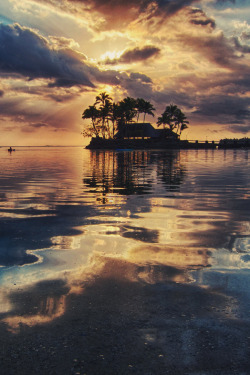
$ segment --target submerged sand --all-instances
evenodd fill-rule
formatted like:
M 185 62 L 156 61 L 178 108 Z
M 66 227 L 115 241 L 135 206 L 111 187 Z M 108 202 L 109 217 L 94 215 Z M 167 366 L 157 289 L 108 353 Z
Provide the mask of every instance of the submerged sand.
M 117 265 L 114 260 L 111 265 L 93 278 L 78 285 L 77 293 L 71 292 L 66 282 L 61 280 L 45 281 L 28 290 L 18 291 L 12 294 L 13 314 L 1 315 L 0 336 L 1 362 L 1 374 L 29 375 L 52 374 L 62 375 L 67 374 L 108 375 L 129 374 L 154 375 L 158 374 L 185 375 L 228 375 L 235 374 L 245 375 L 250 373 L 250 334 L 249 307 L 244 299 L 240 300 L 240 296 L 226 295 L 222 290 L 200 287 L 190 283 L 180 283 L 172 281 L 172 275 L 181 272 L 173 268 L 155 265 L 146 271 L 152 275 L 151 280 L 145 281 L 145 277 L 131 278 L 131 266 L 127 263 Z M 137 275 L 141 275 L 146 270 L 137 266 Z M 52 307 L 48 305 L 48 301 L 53 301 Z M 44 305 L 38 302 L 47 301 Z

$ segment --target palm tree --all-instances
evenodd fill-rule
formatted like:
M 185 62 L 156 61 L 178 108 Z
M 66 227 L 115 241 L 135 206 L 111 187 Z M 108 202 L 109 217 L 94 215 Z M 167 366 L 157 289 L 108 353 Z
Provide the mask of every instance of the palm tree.
M 137 122 L 138 122 L 140 113 L 143 113 L 144 111 L 144 106 L 145 100 L 142 98 L 137 98 L 136 101 L 137 118 Z
M 182 131 L 188 128 L 188 127 L 185 123 L 181 124 L 180 131 L 179 135 L 180 134 L 181 136 Z M 187 122 L 188 124 L 188 121 Z
M 142 98 L 137 98 L 136 102 L 137 116 L 137 121 L 138 123 L 139 115 L 140 113 L 144 113 L 144 117 L 143 122 L 145 122 L 145 118 L 146 114 L 148 114 L 152 116 L 154 116 L 153 112 L 155 109 L 152 104 L 148 101 L 146 101 Z
M 112 105 L 112 99 L 106 92 L 102 92 L 97 96 L 96 97 L 95 105 L 100 104 L 99 108 L 100 114 L 101 119 L 102 117 L 102 133 L 104 139 L 107 132 L 108 137 L 111 137 L 108 119 L 111 111 Z
M 168 125 L 170 130 L 173 131 L 177 126 L 176 121 L 176 117 L 178 112 L 178 108 L 176 105 L 170 104 L 170 105 L 166 107 L 165 111 L 162 113 L 161 117 L 158 118 L 157 124 L 158 126 L 163 125 L 164 129 L 166 124 L 167 125 Z
M 110 112 L 110 116 L 109 117 L 112 123 L 112 137 L 114 138 L 115 129 L 118 127 L 117 125 L 120 115 L 120 111 L 119 104 L 115 103 L 112 103 L 112 107 Z
M 97 97 L 96 95 L 96 99 L 95 104 L 98 104 L 105 105 L 106 100 L 107 101 L 110 101 L 111 103 L 112 99 L 106 92 L 101 92 Z
M 125 124 L 132 122 L 133 119 L 136 115 L 136 99 L 135 99 L 131 97 L 127 97 L 121 101 L 120 102 L 119 104 L 120 108 L 120 115 L 121 115 L 123 119 Z
M 100 114 L 99 110 L 94 106 L 96 105 L 91 105 L 93 106 L 90 106 L 83 112 L 82 117 L 84 119 L 91 119 L 92 121 L 92 133 L 97 137 L 98 137 L 100 132 L 100 128 L 98 126 L 98 122 Z M 91 134 L 91 129 L 90 132 Z
M 145 101 L 143 113 L 144 113 L 144 118 L 143 122 L 145 122 L 145 118 L 146 114 L 150 115 L 154 117 L 154 115 L 153 111 L 155 111 L 155 109 L 153 105 L 148 101 Z
M 181 135 L 182 131 L 189 127 L 186 125 L 189 124 L 189 121 L 187 121 L 187 118 L 183 112 L 178 108 L 178 111 L 176 113 L 176 118 L 177 130 L 177 134 L 179 131 L 179 135 Z
M 176 129 L 176 135 L 177 133 L 179 137 L 181 133 L 181 132 L 187 128 L 188 127 L 187 125 L 189 122 L 184 114 L 176 105 L 170 104 L 170 105 L 166 107 L 165 111 L 162 114 L 158 119 L 157 124 L 158 126 L 163 125 L 164 129 L 167 124 L 172 132 Z

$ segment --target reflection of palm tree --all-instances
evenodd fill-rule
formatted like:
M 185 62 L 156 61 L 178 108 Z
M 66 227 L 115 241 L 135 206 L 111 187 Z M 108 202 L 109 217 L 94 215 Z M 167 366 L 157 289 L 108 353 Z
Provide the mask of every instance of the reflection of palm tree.
M 160 155 L 160 157 L 157 163 L 157 174 L 158 176 L 162 181 L 167 191 L 177 191 L 179 190 L 184 178 L 185 178 L 186 173 L 184 167 L 181 165 L 180 160 L 180 155 L 177 151 L 172 153 Z
M 185 177 L 185 170 L 180 162 L 179 152 L 164 153 L 166 152 L 152 153 L 148 151 L 120 152 L 91 151 L 91 171 L 88 172 L 87 177 L 83 180 L 85 185 L 89 188 L 91 192 L 96 194 L 98 200 L 99 198 L 104 203 L 108 202 L 108 193 L 120 195 L 148 194 L 152 189 L 152 182 L 151 178 L 153 170 L 157 172 L 157 179 L 162 182 L 167 191 L 178 191 Z

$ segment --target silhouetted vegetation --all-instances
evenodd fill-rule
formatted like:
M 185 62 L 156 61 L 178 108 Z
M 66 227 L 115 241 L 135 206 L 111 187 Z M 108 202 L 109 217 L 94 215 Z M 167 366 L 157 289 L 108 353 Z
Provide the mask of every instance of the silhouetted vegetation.
M 82 119 L 91 119 L 91 124 L 84 126 L 82 133 L 84 137 L 92 137 L 106 139 L 113 139 L 116 132 L 121 131 L 127 127 L 130 124 L 138 122 L 141 114 L 143 114 L 143 124 L 145 123 L 146 115 L 154 116 L 155 107 L 150 102 L 145 100 L 142 98 L 137 98 L 127 97 L 116 103 L 113 100 L 106 92 L 102 92 L 97 96 L 94 104 L 85 109 L 82 115 Z M 171 104 L 170 106 L 167 106 L 161 117 L 158 118 L 158 126 L 162 125 L 165 130 L 167 125 L 169 130 L 179 137 L 182 131 L 187 128 L 188 121 L 183 112 L 175 105 Z
M 157 125 L 159 126 L 163 125 L 163 126 L 165 130 L 166 125 L 168 126 L 171 131 L 175 131 L 179 136 L 182 132 L 182 131 L 189 127 L 186 125 L 190 122 L 188 122 L 186 117 L 184 114 L 176 105 L 170 104 L 171 105 L 167 106 L 165 110 L 160 117 L 158 117 Z
M 250 146 L 250 139 L 246 137 L 245 138 L 237 139 L 236 138 L 232 139 L 224 138 L 226 139 L 221 139 L 218 146 L 220 148 L 226 149 L 241 148 L 249 148 Z

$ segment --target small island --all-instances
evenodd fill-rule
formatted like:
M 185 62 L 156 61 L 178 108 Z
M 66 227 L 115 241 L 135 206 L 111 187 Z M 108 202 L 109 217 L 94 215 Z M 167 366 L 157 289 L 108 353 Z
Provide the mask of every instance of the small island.
M 230 140 L 224 139 L 219 142 L 211 141 L 195 141 L 181 140 L 180 137 L 183 131 L 188 128 L 189 121 L 186 116 L 178 106 L 173 104 L 167 105 L 165 110 L 157 120 L 157 129 L 149 122 L 145 122 L 146 116 L 154 116 L 155 108 L 150 102 L 140 98 L 127 97 L 116 103 L 113 100 L 106 92 L 102 92 L 97 96 L 94 104 L 85 109 L 82 115 L 83 120 L 89 119 L 91 122 L 83 127 L 82 135 L 91 139 L 90 143 L 85 147 L 88 149 L 124 150 L 145 149 L 201 149 L 230 148 L 242 148 L 249 147 L 249 139 L 245 138 L 242 140 Z M 144 118 L 141 121 L 140 117 Z

